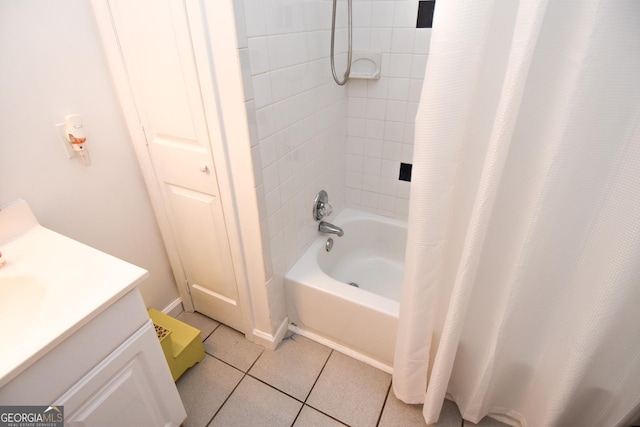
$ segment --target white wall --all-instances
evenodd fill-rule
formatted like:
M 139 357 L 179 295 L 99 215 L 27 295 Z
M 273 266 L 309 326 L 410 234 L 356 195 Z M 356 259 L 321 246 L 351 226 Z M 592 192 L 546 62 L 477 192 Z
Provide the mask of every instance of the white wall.
M 21 197 L 29 202 L 37 217 L 44 226 L 149 270 L 151 276 L 140 286 L 146 305 L 163 309 L 177 298 L 178 294 L 142 178 L 119 110 L 89 3 L 82 0 L 49 1 L 45 0 L 0 2 L 0 206 Z M 66 159 L 54 126 L 68 113 L 80 113 L 84 120 L 92 162 L 90 167 L 83 167 L 78 160 Z

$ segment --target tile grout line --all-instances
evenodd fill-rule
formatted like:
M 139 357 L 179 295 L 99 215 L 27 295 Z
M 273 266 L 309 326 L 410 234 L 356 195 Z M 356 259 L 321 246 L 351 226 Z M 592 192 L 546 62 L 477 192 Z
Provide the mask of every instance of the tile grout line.
M 223 402 L 214 414 L 207 423 L 206 426 L 209 426 L 222 409 L 233 394 L 242 382 L 248 375 L 249 370 L 251 369 L 262 355 L 264 351 L 264 348 L 258 356 L 247 369 L 248 370 L 244 371 L 208 353 L 207 354 L 211 357 L 243 373 L 242 377 L 227 396 Z M 251 378 L 255 378 L 252 375 Z M 210 335 L 214 332 L 212 331 Z
M 328 417 L 343 425 L 348 425 L 331 415 L 326 413 L 325 412 L 306 403 L 310 395 L 318 381 L 332 355 L 334 354 L 335 350 L 331 349 L 331 350 L 324 364 L 312 386 L 303 403 L 303 407 L 307 406 Z
M 389 398 L 389 394 L 391 393 L 391 389 L 392 385 L 391 380 L 385 397 L 385 399 L 380 409 L 380 412 L 376 423 L 376 427 L 378 427 L 381 421 L 384 410 L 384 409 Z

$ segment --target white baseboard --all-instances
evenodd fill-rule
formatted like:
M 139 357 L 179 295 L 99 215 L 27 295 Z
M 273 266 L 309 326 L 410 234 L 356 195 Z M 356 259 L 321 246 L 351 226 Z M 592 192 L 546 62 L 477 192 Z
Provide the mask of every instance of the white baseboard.
M 167 306 L 162 310 L 163 313 L 175 318 L 176 317 L 182 312 L 184 311 L 184 309 L 182 303 L 182 299 L 179 297 L 176 299 Z
M 393 374 L 393 367 L 385 364 L 372 358 L 331 340 L 307 330 L 291 325 L 289 325 L 288 329 L 295 333 L 303 336 L 337 351 L 362 362 L 387 373 Z
M 254 329 L 252 333 L 255 343 L 263 346 L 268 349 L 275 350 L 287 332 L 288 328 L 289 320 L 287 316 L 282 322 L 278 328 L 275 335 L 267 334 L 259 330 Z

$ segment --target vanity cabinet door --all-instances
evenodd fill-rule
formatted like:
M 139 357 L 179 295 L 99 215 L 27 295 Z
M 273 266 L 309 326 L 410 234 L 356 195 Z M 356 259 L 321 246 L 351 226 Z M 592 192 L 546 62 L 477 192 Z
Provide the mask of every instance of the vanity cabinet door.
M 73 387 L 56 401 L 56 405 L 64 405 L 65 419 L 65 426 L 80 427 L 138 426 L 142 427 L 179 426 L 186 416 L 185 411 L 163 355 L 153 326 L 150 321 L 124 343 Z

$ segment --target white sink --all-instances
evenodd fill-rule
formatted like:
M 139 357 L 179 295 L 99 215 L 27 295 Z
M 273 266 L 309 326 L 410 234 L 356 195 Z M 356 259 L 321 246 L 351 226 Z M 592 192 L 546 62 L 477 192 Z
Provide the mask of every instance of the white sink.
M 109 255 L 43 227 L 36 220 L 26 202 L 20 201 L 0 210 L 0 250 L 8 263 L 0 269 L 0 337 L 3 349 L 0 353 L 0 388 L 26 368 L 87 323 L 115 301 L 138 285 L 148 274 L 145 270 Z

